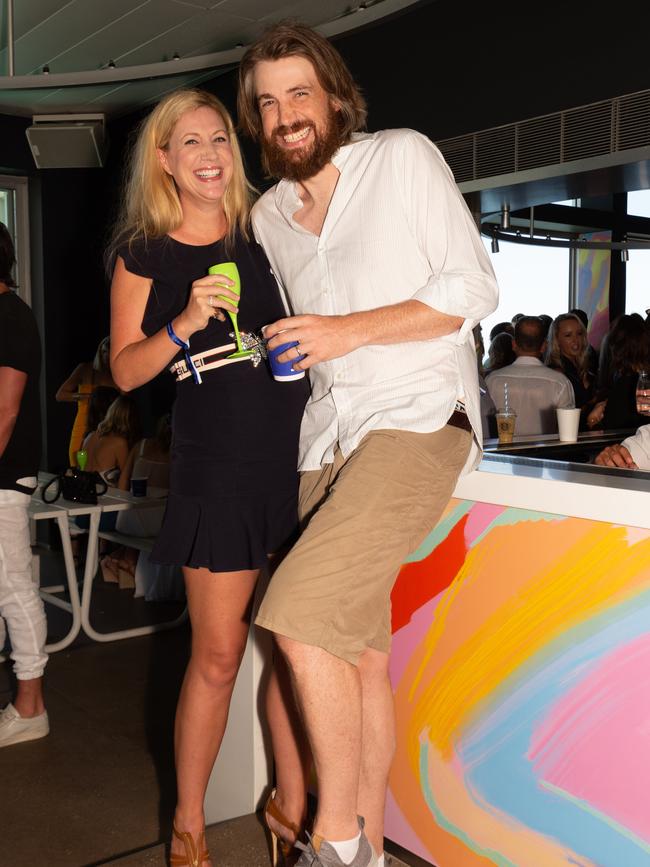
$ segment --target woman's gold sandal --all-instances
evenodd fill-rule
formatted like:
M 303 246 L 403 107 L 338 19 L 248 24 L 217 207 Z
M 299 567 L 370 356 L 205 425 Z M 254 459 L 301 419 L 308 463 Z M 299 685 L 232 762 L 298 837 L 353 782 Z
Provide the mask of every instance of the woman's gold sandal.
M 287 819 L 275 803 L 274 798 L 277 790 L 273 789 L 268 798 L 264 810 L 264 821 L 267 829 L 271 835 L 272 861 L 273 867 L 278 867 L 279 862 L 278 855 L 278 847 L 282 853 L 283 861 L 287 859 L 293 848 L 293 842 L 287 842 L 276 834 L 269 825 L 268 817 L 272 818 L 288 830 L 294 833 L 297 839 L 300 833 L 299 826 Z
M 170 854 L 170 863 L 171 867 L 199 867 L 210 858 L 209 852 L 206 847 L 205 842 L 205 833 L 201 832 L 197 842 L 189 832 L 179 832 L 174 825 L 173 830 L 174 836 L 182 842 L 185 848 L 185 855 Z

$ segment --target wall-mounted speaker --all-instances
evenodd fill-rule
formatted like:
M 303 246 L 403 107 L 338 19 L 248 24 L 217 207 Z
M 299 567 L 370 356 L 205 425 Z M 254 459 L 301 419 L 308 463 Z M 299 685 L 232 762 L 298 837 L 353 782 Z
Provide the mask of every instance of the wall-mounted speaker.
M 42 115 L 33 117 L 33 124 L 26 129 L 26 135 L 37 168 L 75 168 L 102 167 L 107 150 L 107 142 L 105 131 L 104 115 Z

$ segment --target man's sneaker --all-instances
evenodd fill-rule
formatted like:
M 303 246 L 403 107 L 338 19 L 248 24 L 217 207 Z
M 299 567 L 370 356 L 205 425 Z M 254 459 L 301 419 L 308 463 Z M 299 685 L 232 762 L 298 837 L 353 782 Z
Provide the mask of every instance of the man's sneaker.
M 0 748 L 22 742 L 38 739 L 46 736 L 49 732 L 49 724 L 47 712 L 31 718 L 23 718 L 10 702 L 0 713 Z
M 308 842 L 306 846 L 298 842 L 295 846 L 303 851 L 295 867 L 376 867 L 378 859 L 363 830 L 364 826 L 364 821 L 362 817 L 358 817 L 361 834 L 357 853 L 353 861 L 346 864 L 341 860 L 333 846 L 317 835 L 312 836 L 308 835 Z

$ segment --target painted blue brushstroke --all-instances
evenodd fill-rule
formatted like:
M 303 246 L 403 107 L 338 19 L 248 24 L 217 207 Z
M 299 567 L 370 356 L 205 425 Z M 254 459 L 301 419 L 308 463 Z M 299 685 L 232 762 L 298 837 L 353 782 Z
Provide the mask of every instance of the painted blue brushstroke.
M 501 689 L 482 710 L 480 721 L 468 730 L 457 748 L 467 770 L 465 782 L 490 804 L 524 824 L 560 842 L 564 847 L 589 858 L 600 867 L 650 867 L 648 851 L 594 816 L 539 786 L 531 765 L 526 756 L 535 727 L 546 715 L 550 707 L 575 685 L 605 656 L 621 646 L 647 634 L 650 627 L 650 590 L 570 630 L 533 657 L 504 683 Z

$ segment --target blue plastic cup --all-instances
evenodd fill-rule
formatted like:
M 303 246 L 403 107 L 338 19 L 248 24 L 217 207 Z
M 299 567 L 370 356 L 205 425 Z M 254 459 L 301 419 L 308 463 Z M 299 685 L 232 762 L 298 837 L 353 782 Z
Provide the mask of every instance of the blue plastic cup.
M 134 497 L 145 497 L 147 494 L 147 487 L 148 477 L 131 477 L 131 492 Z
M 295 363 L 303 359 L 306 355 L 301 355 L 286 362 L 282 362 L 278 361 L 278 356 L 287 350 L 298 345 L 298 341 L 293 341 L 281 345 L 271 350 L 267 345 L 267 356 L 269 364 L 273 377 L 277 381 L 290 381 L 299 379 L 305 376 L 305 370 L 294 370 L 292 366 Z
M 286 342 L 273 349 L 268 346 L 268 341 L 265 334 L 267 326 L 263 326 L 261 330 L 266 348 L 267 355 L 267 359 L 273 378 L 277 381 L 288 381 L 300 379 L 305 376 L 305 370 L 295 370 L 292 365 L 307 357 L 303 354 L 283 363 L 278 361 L 278 356 L 282 354 L 289 349 L 299 345 L 299 341 Z

